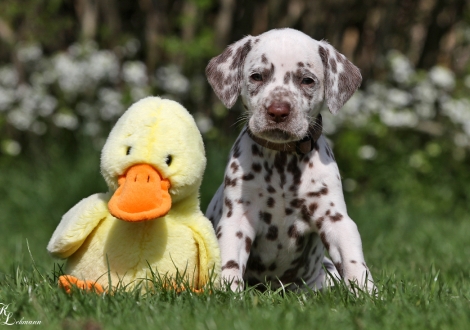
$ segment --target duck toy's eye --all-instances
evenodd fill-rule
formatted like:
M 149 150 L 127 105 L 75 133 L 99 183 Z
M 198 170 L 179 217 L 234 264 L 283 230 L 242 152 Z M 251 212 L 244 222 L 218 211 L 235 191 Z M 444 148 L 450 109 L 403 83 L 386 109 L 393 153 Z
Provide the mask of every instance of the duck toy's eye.
M 165 160 L 166 164 L 169 166 L 171 165 L 172 161 L 172 156 L 170 155 L 168 155 Z
M 128 146 L 130 147 L 127 147 L 126 151 L 126 155 L 129 155 L 131 151 L 132 147 Z

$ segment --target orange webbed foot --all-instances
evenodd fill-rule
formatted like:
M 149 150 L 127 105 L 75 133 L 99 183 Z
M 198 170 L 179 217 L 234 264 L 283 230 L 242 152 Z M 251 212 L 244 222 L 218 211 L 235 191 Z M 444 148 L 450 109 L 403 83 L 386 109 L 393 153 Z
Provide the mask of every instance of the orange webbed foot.
M 186 291 L 187 289 L 184 284 L 177 285 L 174 281 L 172 284 L 173 285 L 165 285 L 166 288 L 174 290 L 176 293 L 180 293 Z M 199 289 L 197 289 L 194 287 L 190 287 L 189 290 L 190 291 L 197 294 L 201 294 L 204 293 L 204 289 L 203 288 Z
M 83 290 L 94 292 L 100 294 L 104 292 L 103 288 L 100 284 L 90 280 L 86 280 L 84 281 L 77 278 L 71 275 L 63 275 L 59 277 L 58 282 L 59 287 L 65 290 L 66 293 L 71 294 L 72 290 L 72 287 L 76 287 Z

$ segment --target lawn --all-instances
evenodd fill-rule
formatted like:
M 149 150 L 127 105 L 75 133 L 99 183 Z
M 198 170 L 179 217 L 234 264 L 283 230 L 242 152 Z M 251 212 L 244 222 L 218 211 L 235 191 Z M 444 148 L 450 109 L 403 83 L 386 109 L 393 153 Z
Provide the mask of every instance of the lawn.
M 379 293 L 376 298 L 363 294 L 353 295 L 341 285 L 321 293 L 260 292 L 252 287 L 239 294 L 223 291 L 200 294 L 182 293 L 160 290 L 153 294 L 144 294 L 119 290 L 112 295 L 101 296 L 76 292 L 70 297 L 56 288 L 56 277 L 63 262 L 51 259 L 46 252 L 45 247 L 62 214 L 82 198 L 96 192 L 105 191 L 106 187 L 99 173 L 99 153 L 86 146 L 81 146 L 73 157 L 64 158 L 66 150 L 57 149 L 44 160 L 36 162 L 25 159 L 2 159 L 0 179 L 0 209 L 1 219 L 0 242 L 0 305 L 0 325 L 11 323 L 13 319 L 22 322 L 18 327 L 61 329 L 335 329 L 470 329 L 470 250 L 469 246 L 470 220 L 463 205 L 456 205 L 454 212 L 435 214 L 426 212 L 405 201 L 410 192 L 394 199 L 386 199 L 373 191 L 367 192 L 357 199 L 352 192 L 346 195 L 350 214 L 358 225 L 362 236 L 365 256 L 377 284 Z M 203 208 L 221 180 L 227 150 L 208 147 L 209 164 L 201 192 Z M 41 325 L 25 325 L 29 321 L 40 321 Z

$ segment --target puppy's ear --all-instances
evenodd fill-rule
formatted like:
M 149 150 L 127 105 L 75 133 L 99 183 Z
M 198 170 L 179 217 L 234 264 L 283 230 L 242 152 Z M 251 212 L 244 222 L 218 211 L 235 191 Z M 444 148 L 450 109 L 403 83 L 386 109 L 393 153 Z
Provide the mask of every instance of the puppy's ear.
M 215 93 L 227 108 L 231 108 L 235 103 L 241 90 L 242 75 L 242 71 L 246 56 L 252 48 L 253 36 L 248 36 L 230 45 L 219 55 L 211 59 L 206 68 L 206 76 Z
M 347 102 L 360 85 L 362 80 L 362 77 L 358 68 L 354 65 L 343 55 L 337 52 L 335 48 L 325 41 L 320 41 L 319 50 L 319 54 L 323 63 L 324 69 L 324 82 L 325 98 L 329 109 L 334 115 Z

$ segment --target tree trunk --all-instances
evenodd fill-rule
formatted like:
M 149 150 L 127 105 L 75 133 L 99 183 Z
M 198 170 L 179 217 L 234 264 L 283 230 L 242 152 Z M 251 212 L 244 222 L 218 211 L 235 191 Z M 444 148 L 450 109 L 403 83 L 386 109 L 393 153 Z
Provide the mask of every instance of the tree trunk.
M 80 22 L 81 30 L 81 38 L 84 40 L 94 40 L 96 36 L 98 21 L 99 10 L 98 7 L 98 2 L 95 0 L 77 0 L 75 9 Z
M 214 28 L 216 32 L 215 38 L 215 42 L 217 46 L 221 49 L 225 47 L 229 41 L 231 29 L 232 29 L 232 25 L 235 6 L 236 4 L 235 0 L 219 0 L 220 4 L 220 10 L 215 22 L 215 26 Z
M 418 65 L 421 68 L 428 69 L 437 63 L 440 52 L 440 44 L 443 37 L 445 35 L 451 30 L 455 23 L 460 21 L 462 19 L 463 11 L 466 1 L 464 0 L 454 0 L 450 5 L 448 0 L 437 0 L 431 15 L 431 23 L 428 25 L 427 34 L 421 54 L 421 55 Z
M 149 74 L 153 74 L 158 63 L 162 60 L 163 56 L 162 41 L 163 37 L 162 36 L 166 27 L 165 12 L 164 10 L 168 2 L 160 0 L 138 0 L 142 11 L 146 14 L 145 29 L 145 35 L 146 63 Z
M 108 38 L 107 38 L 110 44 L 113 45 L 117 44 L 119 42 L 119 38 L 117 38 L 121 32 L 121 19 L 119 13 L 119 3 L 115 0 L 99 0 L 100 7 L 104 18 L 104 21 L 109 32 Z

